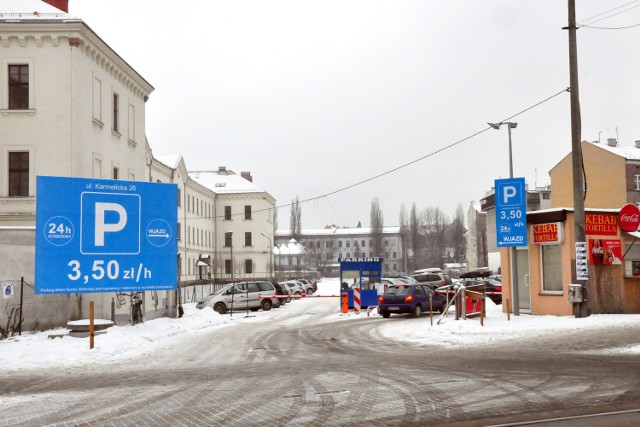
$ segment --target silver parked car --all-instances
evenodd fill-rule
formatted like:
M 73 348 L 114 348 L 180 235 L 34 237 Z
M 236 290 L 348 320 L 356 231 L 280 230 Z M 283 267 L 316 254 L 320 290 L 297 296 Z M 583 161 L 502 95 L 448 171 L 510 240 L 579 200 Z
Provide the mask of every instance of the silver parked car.
M 209 295 L 197 303 L 196 308 L 201 309 L 208 307 L 221 314 L 225 313 L 229 310 L 240 310 L 249 309 L 253 311 L 260 309 L 267 311 L 273 307 L 278 306 L 275 287 L 270 282 L 242 282 L 234 285 L 229 284 Z

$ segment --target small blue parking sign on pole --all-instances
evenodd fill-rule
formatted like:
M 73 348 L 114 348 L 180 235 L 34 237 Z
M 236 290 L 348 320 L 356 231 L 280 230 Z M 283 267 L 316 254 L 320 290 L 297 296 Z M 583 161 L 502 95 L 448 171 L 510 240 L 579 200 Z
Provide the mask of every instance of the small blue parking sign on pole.
M 36 206 L 36 235 L 35 294 L 52 293 L 132 292 L 155 290 L 173 290 L 177 288 L 177 184 L 97 179 L 38 176 L 36 180 L 37 193 Z
M 497 247 L 509 247 L 526 246 L 527 242 L 526 207 L 526 190 L 524 178 L 512 178 L 508 179 L 495 180 L 496 227 Z

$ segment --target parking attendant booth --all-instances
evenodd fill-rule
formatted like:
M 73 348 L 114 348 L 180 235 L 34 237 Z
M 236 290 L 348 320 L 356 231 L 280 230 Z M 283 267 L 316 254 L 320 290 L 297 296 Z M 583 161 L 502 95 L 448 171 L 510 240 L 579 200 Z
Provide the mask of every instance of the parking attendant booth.
M 361 307 L 378 306 L 378 300 L 377 285 L 380 281 L 382 274 L 382 266 L 383 258 L 339 258 L 341 291 L 348 293 L 348 302 L 349 308 L 353 308 L 353 288 L 359 288 L 361 297 Z

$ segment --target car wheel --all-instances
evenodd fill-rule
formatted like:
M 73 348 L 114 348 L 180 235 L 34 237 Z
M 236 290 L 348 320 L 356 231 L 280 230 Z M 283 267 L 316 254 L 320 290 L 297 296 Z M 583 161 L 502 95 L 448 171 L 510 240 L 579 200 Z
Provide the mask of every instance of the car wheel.
M 272 304 L 271 300 L 266 299 L 262 301 L 261 306 L 262 310 L 264 311 L 268 311 L 272 308 Z
M 295 295 L 301 295 L 301 293 L 299 292 L 295 292 Z
M 420 304 L 417 304 L 413 310 L 412 313 L 413 317 L 420 317 L 422 314 L 422 308 Z
M 220 303 L 216 303 L 213 308 L 214 311 L 220 314 L 225 314 L 226 312 L 226 308 L 224 304 L 219 302 Z
M 286 301 L 288 303 L 289 303 L 293 300 L 291 298 L 287 298 Z
M 390 317 L 390 313 L 388 312 L 382 312 L 380 313 L 383 318 L 388 318 Z

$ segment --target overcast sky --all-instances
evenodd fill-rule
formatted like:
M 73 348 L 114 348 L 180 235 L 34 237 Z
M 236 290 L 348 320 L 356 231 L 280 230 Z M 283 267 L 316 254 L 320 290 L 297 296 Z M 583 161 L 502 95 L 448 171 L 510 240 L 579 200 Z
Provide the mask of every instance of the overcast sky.
M 455 143 L 487 128 L 486 122 L 499 122 L 569 87 L 567 17 L 567 2 L 559 0 L 335 1 L 234 1 L 70 0 L 69 13 L 82 19 L 108 44 L 156 88 L 146 105 L 146 133 L 155 155 L 182 154 L 189 170 L 209 170 L 224 166 L 237 172 L 251 171 L 255 183 L 275 197 L 278 205 L 314 198 L 371 178 L 423 157 L 412 165 L 348 190 L 302 204 L 302 228 L 320 228 L 329 223 L 343 226 L 369 225 L 370 203 L 377 196 L 383 209 L 385 225 L 398 225 L 399 206 L 438 207 L 452 217 L 459 203 L 465 210 L 492 188 L 495 178 L 509 178 L 507 129 L 488 130 L 459 144 Z M 640 62 L 638 53 L 640 26 L 627 29 L 581 28 L 578 33 L 582 138 L 590 141 L 618 137 L 621 144 L 632 145 L 640 136 L 638 113 Z M 571 151 L 570 94 L 564 93 L 510 120 L 519 122 L 512 135 L 514 176 L 525 177 L 530 188 L 550 184 L 549 170 Z M 587 21 L 598 27 L 620 27 L 640 24 L 640 1 L 577 0 L 577 22 L 625 4 L 609 19 Z M 290 207 L 279 209 L 279 229 L 289 228 Z

